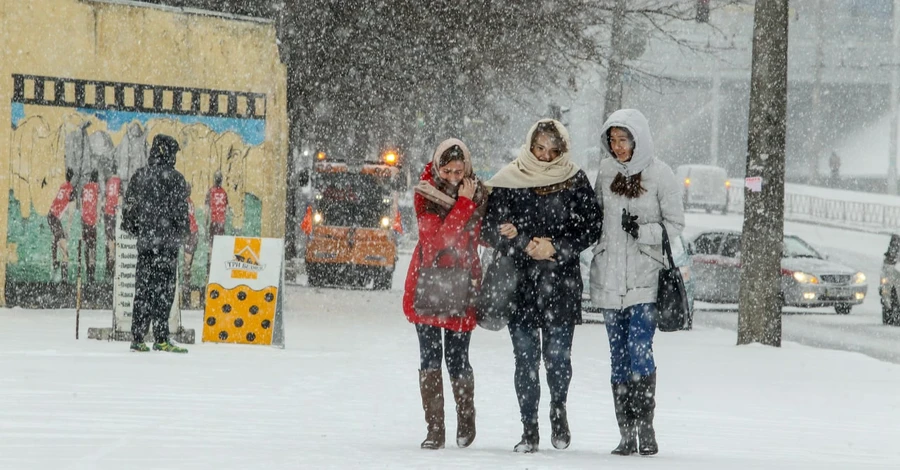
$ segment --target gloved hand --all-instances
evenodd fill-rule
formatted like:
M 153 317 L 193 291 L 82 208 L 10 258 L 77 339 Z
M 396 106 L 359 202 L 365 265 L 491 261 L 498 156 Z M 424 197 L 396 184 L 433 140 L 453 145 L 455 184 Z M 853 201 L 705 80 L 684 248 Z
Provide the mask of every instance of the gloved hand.
M 637 222 L 638 216 L 630 214 L 627 210 L 623 208 L 622 213 L 622 227 L 624 231 L 630 235 L 635 239 L 637 239 L 639 235 L 639 226 Z

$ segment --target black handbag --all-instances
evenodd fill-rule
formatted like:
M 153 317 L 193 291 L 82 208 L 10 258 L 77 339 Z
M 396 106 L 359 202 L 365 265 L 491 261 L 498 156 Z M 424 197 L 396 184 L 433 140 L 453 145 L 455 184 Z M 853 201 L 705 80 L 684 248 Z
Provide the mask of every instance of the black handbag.
M 660 223 L 662 230 L 662 236 L 664 255 L 668 262 L 668 267 L 659 270 L 657 306 L 657 326 L 661 332 L 671 332 L 683 329 L 689 306 L 682 276 L 680 270 L 674 263 L 669 239 L 665 227 Z
M 458 252 L 453 248 L 446 248 L 437 252 L 430 266 L 423 266 L 423 251 L 420 243 L 419 248 L 419 270 L 413 307 L 417 314 L 423 316 L 458 317 L 465 317 L 470 303 L 470 287 L 474 282 L 469 268 L 459 266 L 460 262 Z M 436 266 L 438 259 L 445 253 L 454 256 L 454 265 L 450 267 L 440 267 Z
M 486 269 L 482 282 L 481 289 L 476 300 L 476 318 L 478 326 L 493 331 L 497 331 L 506 327 L 512 314 L 516 308 L 516 293 L 519 276 L 513 257 L 502 254 L 496 249 L 492 261 Z

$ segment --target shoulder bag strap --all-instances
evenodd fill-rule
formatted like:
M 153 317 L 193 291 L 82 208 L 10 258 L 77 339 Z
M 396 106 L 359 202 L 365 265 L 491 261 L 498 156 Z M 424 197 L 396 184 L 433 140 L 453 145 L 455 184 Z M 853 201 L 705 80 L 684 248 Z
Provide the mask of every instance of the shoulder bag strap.
M 670 269 L 675 267 L 673 256 L 671 250 L 670 241 L 668 236 L 667 231 L 663 223 L 659 221 L 659 224 L 662 230 L 662 239 L 663 251 L 669 264 Z

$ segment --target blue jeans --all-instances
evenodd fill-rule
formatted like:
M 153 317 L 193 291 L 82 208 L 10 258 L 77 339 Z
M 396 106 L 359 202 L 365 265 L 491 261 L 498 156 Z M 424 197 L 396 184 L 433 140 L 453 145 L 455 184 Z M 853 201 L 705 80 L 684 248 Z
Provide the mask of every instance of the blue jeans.
M 611 383 L 616 384 L 625 383 L 653 373 L 656 369 L 652 347 L 656 326 L 656 303 L 646 303 L 631 306 L 620 310 L 610 309 L 603 309 L 604 319 L 609 339 L 611 359 Z
M 473 372 L 469 360 L 469 348 L 471 332 L 459 332 L 429 325 L 415 324 L 420 348 L 421 370 L 440 370 L 442 360 L 445 356 L 449 376 L 454 379 L 469 375 Z M 443 343 L 441 336 L 442 329 L 444 333 Z
M 509 329 L 512 341 L 515 360 L 515 387 L 520 409 L 522 423 L 537 423 L 537 415 L 541 392 L 539 374 L 540 361 L 542 356 L 545 364 L 547 380 L 551 396 L 551 402 L 565 404 L 572 376 L 571 353 L 575 325 L 538 328 L 510 325 Z

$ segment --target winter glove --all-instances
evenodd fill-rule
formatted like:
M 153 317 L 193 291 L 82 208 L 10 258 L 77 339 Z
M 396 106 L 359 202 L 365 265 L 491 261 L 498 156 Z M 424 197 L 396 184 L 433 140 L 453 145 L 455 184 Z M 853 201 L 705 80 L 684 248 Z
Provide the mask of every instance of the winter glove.
M 624 231 L 630 235 L 635 239 L 637 239 L 639 235 L 639 226 L 637 222 L 638 216 L 634 216 L 630 214 L 627 210 L 623 208 L 622 213 L 622 227 Z

